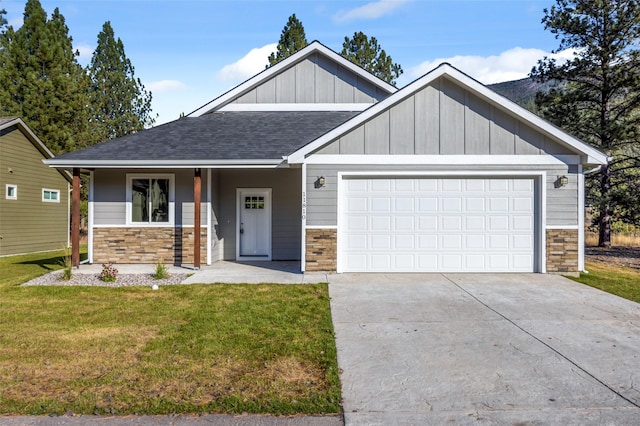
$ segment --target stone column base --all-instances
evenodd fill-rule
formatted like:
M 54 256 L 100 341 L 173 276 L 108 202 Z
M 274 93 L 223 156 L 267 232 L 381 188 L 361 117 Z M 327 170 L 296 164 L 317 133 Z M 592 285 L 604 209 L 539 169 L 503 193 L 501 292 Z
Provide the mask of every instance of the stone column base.
M 337 229 L 317 229 L 310 228 L 306 230 L 306 237 L 305 270 L 309 272 L 323 271 L 324 272 L 335 272 L 337 261 Z
M 562 273 L 575 274 L 579 273 L 578 264 L 578 229 L 546 229 L 546 269 L 548 273 Z

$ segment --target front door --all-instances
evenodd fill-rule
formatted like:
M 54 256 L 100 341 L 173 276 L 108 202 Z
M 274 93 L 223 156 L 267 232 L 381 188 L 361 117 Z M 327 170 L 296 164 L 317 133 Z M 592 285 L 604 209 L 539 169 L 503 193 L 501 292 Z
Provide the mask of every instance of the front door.
M 261 189 L 238 189 L 237 254 L 237 260 L 271 260 L 271 189 L 259 188 Z

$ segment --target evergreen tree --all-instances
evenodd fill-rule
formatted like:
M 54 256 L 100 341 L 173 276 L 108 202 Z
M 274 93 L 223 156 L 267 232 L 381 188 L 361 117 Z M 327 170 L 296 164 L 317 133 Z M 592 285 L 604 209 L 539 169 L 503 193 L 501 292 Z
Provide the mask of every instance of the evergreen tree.
M 292 14 L 288 19 L 287 23 L 282 31 L 280 39 L 277 46 L 277 51 L 272 53 L 268 58 L 269 64 L 266 68 L 274 65 L 298 51 L 302 49 L 308 45 L 308 43 L 302 23 L 297 19 L 295 14 Z
M 368 38 L 363 32 L 356 32 L 351 39 L 345 37 L 341 54 L 344 57 L 368 71 L 383 80 L 395 86 L 396 80 L 403 72 L 402 67 L 398 64 L 393 62 L 392 58 L 382 49 L 375 37 Z
M 545 117 L 585 141 L 597 147 L 613 158 L 589 183 L 590 195 L 596 199 L 597 221 L 599 232 L 599 246 L 610 246 L 610 234 L 613 214 L 618 219 L 638 224 L 640 220 L 640 181 L 639 177 L 640 151 L 638 128 L 640 120 L 640 54 L 636 47 L 640 37 L 640 3 L 636 0 L 556 0 L 556 4 L 549 9 L 545 9 L 542 23 L 560 42 L 557 51 L 572 49 L 576 53 L 572 60 L 560 64 L 546 57 L 531 71 L 531 76 L 540 81 L 558 80 L 560 86 L 538 96 L 536 102 Z
M 5 27 L 6 27 L 8 23 L 5 17 L 3 16 L 7 13 L 5 9 L 0 9 L 0 34 L 3 34 L 5 31 Z
M 89 67 L 89 74 L 91 82 L 90 93 L 90 101 L 92 116 L 92 124 L 99 141 L 107 140 L 119 137 L 141 130 L 155 122 L 155 118 L 151 116 L 151 105 L 152 95 L 145 88 L 141 81 L 134 76 L 134 67 L 126 55 L 123 43 L 120 38 L 115 39 L 114 32 L 108 20 L 98 35 L 98 42 Z
M 38 0 L 28 0 L 25 6 L 23 26 L 16 31 L 10 25 L 0 40 L 0 64 L 2 68 L 0 75 L 0 115 L 13 115 L 21 117 L 38 135 L 54 154 L 59 154 L 86 146 L 89 141 L 87 108 L 88 103 L 86 74 L 77 61 L 78 52 L 73 52 L 72 43 L 64 18 L 56 8 L 50 21 Z

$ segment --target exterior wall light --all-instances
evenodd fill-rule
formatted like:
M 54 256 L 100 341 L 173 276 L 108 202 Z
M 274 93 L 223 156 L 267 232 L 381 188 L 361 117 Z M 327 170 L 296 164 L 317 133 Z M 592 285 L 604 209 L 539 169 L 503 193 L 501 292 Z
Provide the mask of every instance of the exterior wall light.
M 325 186 L 326 181 L 324 176 L 321 176 L 317 178 L 317 179 L 314 183 L 314 187 L 317 189 Z
M 569 180 L 567 176 L 563 175 L 564 176 L 558 176 L 555 182 L 554 183 L 554 187 L 556 188 L 560 188 L 565 186 L 568 184 Z

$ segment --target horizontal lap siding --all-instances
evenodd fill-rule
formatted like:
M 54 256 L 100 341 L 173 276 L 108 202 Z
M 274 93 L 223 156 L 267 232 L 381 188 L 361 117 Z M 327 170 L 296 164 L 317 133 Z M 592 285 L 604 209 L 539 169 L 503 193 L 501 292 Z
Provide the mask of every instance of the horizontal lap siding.
M 266 81 L 236 99 L 231 103 L 244 104 L 267 103 L 373 103 L 383 99 L 388 95 L 354 73 L 316 52 L 297 64 Z
M 60 249 L 67 246 L 68 240 L 69 185 L 59 172 L 42 163 L 44 156 L 16 126 L 0 131 L 0 197 L 0 255 L 6 255 Z M 42 188 L 59 190 L 60 203 L 42 201 Z M 6 200 L 6 184 L 17 185 L 17 200 Z M 12 173 L 8 173 L 11 167 Z
M 401 167 L 388 165 L 345 165 L 341 166 L 327 165 L 308 165 L 306 194 L 307 198 L 307 226 L 337 226 L 337 194 L 338 172 L 384 172 L 395 171 L 403 173 L 414 171 L 416 172 L 441 171 L 449 172 L 454 171 L 450 166 L 409 166 Z M 503 170 L 508 171 L 547 171 L 546 189 L 547 199 L 547 226 L 564 226 L 573 227 L 578 225 L 578 213 L 578 179 L 576 167 L 558 166 L 551 167 L 545 166 L 505 166 L 495 167 L 491 166 L 490 170 L 495 171 Z M 569 184 L 562 188 L 555 188 L 554 183 L 558 176 L 566 175 L 569 179 Z M 480 166 L 467 166 L 463 169 L 457 167 L 455 171 L 481 171 L 488 168 Z M 325 178 L 325 186 L 321 188 L 314 188 L 314 181 L 321 175 Z

